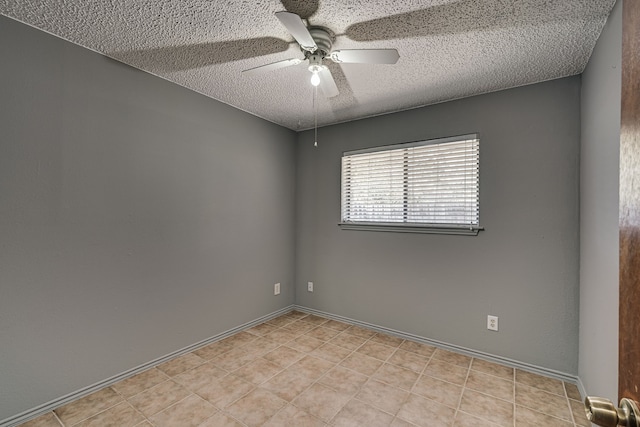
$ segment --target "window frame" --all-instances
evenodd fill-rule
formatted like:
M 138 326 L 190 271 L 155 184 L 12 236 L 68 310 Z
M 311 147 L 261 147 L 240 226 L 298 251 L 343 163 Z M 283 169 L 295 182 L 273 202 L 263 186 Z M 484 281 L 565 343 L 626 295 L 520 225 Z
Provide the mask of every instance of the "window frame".
M 480 214 L 479 210 L 480 196 L 480 133 L 471 133 L 462 135 L 440 138 L 373 147 L 343 152 L 341 158 L 340 199 L 340 218 L 339 227 L 344 230 L 383 231 L 409 233 L 446 234 L 457 235 L 467 235 L 476 236 L 484 228 L 480 226 Z M 344 222 L 343 217 L 345 196 L 344 191 L 344 158 L 348 156 L 370 153 L 375 153 L 393 150 L 463 141 L 472 139 L 478 140 L 478 170 L 477 174 L 478 190 L 477 194 L 478 218 L 478 224 L 448 224 L 405 222 L 376 222 L 354 221 Z

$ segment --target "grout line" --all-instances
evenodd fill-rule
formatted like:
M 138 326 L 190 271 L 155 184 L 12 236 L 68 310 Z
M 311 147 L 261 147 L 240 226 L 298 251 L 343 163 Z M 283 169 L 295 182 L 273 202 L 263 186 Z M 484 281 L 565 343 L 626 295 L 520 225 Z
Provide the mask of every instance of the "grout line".
M 359 393 L 363 386 L 373 380 L 382 382 L 387 385 L 392 387 L 399 388 L 375 378 L 374 377 L 375 373 L 379 371 L 384 365 L 392 356 L 396 352 L 398 347 L 396 347 L 392 353 L 385 359 L 379 367 L 370 374 L 364 384 L 357 389 L 350 399 L 354 399 L 359 401 L 369 406 L 371 406 L 381 411 L 390 415 L 395 419 L 397 414 L 392 414 L 370 402 L 365 402 L 357 398 L 358 393 Z M 370 337 L 364 342 L 359 346 L 354 349 L 349 355 L 342 359 L 343 360 L 356 353 L 358 349 L 362 348 L 366 343 L 370 342 L 376 336 L 377 332 Z M 335 366 L 341 366 L 346 369 L 364 376 L 362 373 L 340 365 L 341 361 Z M 332 418 L 330 422 L 335 419 L 335 418 L 340 412 L 339 410 Z M 352 335 L 345 332 L 350 328 L 348 328 L 342 331 L 348 335 Z M 406 399 L 400 406 L 399 411 L 406 401 Z M 361 353 L 357 353 L 364 356 L 372 357 Z M 373 358 L 376 360 L 380 360 L 381 359 Z M 343 405 L 341 409 L 345 407 Z M 358 337 L 361 338 L 365 337 Z
M 370 323 L 361 321 L 338 315 L 298 305 L 293 305 L 293 310 L 322 317 L 365 328 L 374 331 L 405 339 L 410 341 L 435 347 L 505 366 L 522 370 L 546 377 L 576 383 L 579 379 L 574 375 L 567 374 L 562 372 L 523 362 L 463 347 L 401 331 Z
M 320 376 L 310 385 L 297 396 L 291 403 L 296 408 L 308 413 L 306 410 L 295 405 L 294 401 L 298 399 L 298 397 L 315 385 L 319 384 L 325 387 L 332 389 L 338 393 L 339 390 L 328 385 L 319 382 L 330 373 L 329 372 L 339 366 L 340 367 L 356 373 L 362 375 L 367 376 L 367 383 L 371 378 L 371 376 L 364 375 L 363 373 L 353 370 L 340 364 L 348 358 L 356 353 L 358 349 L 362 347 L 370 338 L 364 341 L 364 342 L 353 349 L 347 349 L 344 347 L 337 345 L 340 347 L 351 351 L 348 355 L 343 358 Z M 357 395 L 362 387 L 363 386 L 359 386 L 354 392 L 350 394 L 348 399 L 346 403 L 340 407 L 340 408 L 330 419 L 326 421 L 327 424 L 331 423 L 333 419 L 337 416 L 347 403 Z M 341 335 L 346 335 L 353 336 L 364 339 L 364 337 L 355 336 L 346 332 L 349 328 L 345 328 L 329 340 L 324 342 L 325 344 L 332 340 Z M 326 422 L 323 419 L 322 422 Z M 304 319 L 299 319 L 302 321 Z
M 293 402 L 298 397 L 309 389 L 314 385 L 318 383 L 320 379 L 330 371 L 333 367 L 330 369 L 313 382 L 306 388 L 295 397 L 291 402 L 287 402 L 286 400 L 281 398 L 277 396 L 284 401 L 288 403 L 285 405 L 272 416 L 271 418 L 276 415 L 287 406 L 289 405 L 289 404 L 298 409 L 303 411 L 308 414 L 312 416 L 314 415 L 309 413 L 303 409 L 296 406 Z M 303 323 L 307 323 L 311 326 L 315 326 L 314 327 L 308 330 L 297 335 L 292 339 L 283 343 L 277 343 L 280 344 L 276 348 L 276 349 L 286 345 L 288 343 L 295 340 L 302 336 L 306 335 L 309 331 L 310 332 L 320 325 L 317 325 L 310 322 L 305 322 Z M 266 381 L 260 384 L 263 384 L 287 369 L 294 364 L 307 357 L 308 356 L 314 357 L 316 356 L 311 356 L 310 351 L 309 353 L 294 349 L 295 350 L 303 354 L 304 354 L 304 356 L 296 361 L 290 364 L 285 368 L 280 371 L 276 374 L 271 377 Z M 284 325 L 278 326 L 277 326 L 275 330 L 270 332 L 274 332 L 298 321 L 303 321 L 304 317 L 303 318 L 297 319 L 291 322 L 283 324 Z M 246 395 L 245 393 L 245 395 L 241 397 L 235 401 L 227 405 L 227 407 L 230 406 Z M 259 387 L 259 385 L 255 387 L 254 388 L 254 389 L 258 387 Z M 259 356 L 257 357 L 262 357 L 263 355 Z M 329 341 L 325 341 L 324 343 L 328 342 Z M 264 338 L 268 339 L 267 337 Z M 321 346 L 324 345 L 323 343 Z M 271 393 L 273 392 L 268 391 Z M 316 419 L 317 417 L 314 416 Z M 321 359 L 324 360 L 326 359 Z
M 344 360 L 356 353 L 370 357 L 372 356 L 358 352 L 359 349 L 368 343 L 373 343 L 382 345 L 388 347 L 393 348 L 393 352 L 383 360 L 376 358 L 378 357 L 373 358 L 383 363 L 371 374 L 366 376 L 367 380 L 365 384 L 373 380 L 378 380 L 380 379 L 374 378 L 375 374 L 387 363 L 391 363 L 388 361 L 401 349 L 401 345 L 407 340 L 403 339 L 398 345 L 393 347 L 385 344 L 373 341 L 375 334 L 367 338 L 351 334 L 347 332 L 348 328 L 337 332 L 339 333 L 327 340 L 319 340 L 324 342 L 319 348 L 329 343 L 329 344 L 336 345 L 330 342 L 342 335 L 354 336 L 365 340 L 364 342 L 353 349 L 347 349 L 351 352 L 348 354 L 338 362 L 330 362 L 335 364 L 333 367 L 329 369 L 323 374 L 301 393 L 298 396 L 305 392 L 314 385 L 319 383 L 331 370 L 338 366 L 356 373 L 363 375 L 363 374 L 341 365 Z M 426 376 L 425 372 L 432 360 L 441 360 L 433 358 L 437 351 L 437 347 L 427 359 L 427 361 L 419 373 L 417 378 L 408 392 L 407 397 L 400 407 L 401 409 L 415 389 L 416 385 L 420 379 Z M 455 414 L 459 413 L 461 407 L 462 395 L 467 388 L 466 385 L 472 369 L 474 357 L 471 357 L 466 369 L 467 369 L 465 380 L 462 386 L 462 392 L 458 402 L 457 408 L 455 410 Z M 323 326 L 323 324 L 313 324 L 315 327 L 296 336 L 296 338 L 305 335 L 315 329 Z M 512 413 L 514 426 L 516 422 L 515 411 L 515 398 L 512 402 L 508 402 L 512 404 Z M 508 380 L 500 376 L 482 372 L 483 371 L 477 371 L 479 372 L 503 380 L 508 381 Z M 350 399 L 361 400 L 356 397 L 361 387 L 360 387 L 351 395 Z M 362 402 L 384 412 L 389 413 L 385 410 L 376 406 L 377 405 L 366 402 Z M 515 394 L 516 382 L 512 374 L 513 397 Z M 453 366 L 459 366 L 442 359 L 442 362 L 450 364 Z M 380 380 L 383 383 L 393 387 L 398 388 L 391 384 L 387 384 L 384 380 Z M 331 422 L 340 411 L 340 410 L 328 421 Z M 313 351 L 305 354 L 314 357 L 318 356 L 312 355 Z M 299 409 L 304 410 L 303 408 L 300 408 L 291 402 L 293 406 Z M 496 399 L 503 400 L 491 395 L 486 395 Z M 569 399 L 566 396 L 566 390 L 563 390 L 565 394 L 565 399 Z M 284 347 L 288 342 L 279 345 Z M 397 418 L 397 414 L 390 414 Z M 398 365 L 393 365 L 401 368 L 406 369 Z M 281 326 L 283 328 L 291 324 Z M 304 319 L 297 319 L 299 320 L 304 322 Z M 286 369 L 293 364 L 289 364 Z M 346 347 L 338 346 L 344 349 Z M 422 356 L 424 356 L 417 353 L 413 353 Z M 409 370 L 416 373 L 412 369 Z M 325 359 L 320 357 L 320 359 L 327 360 Z M 447 382 L 449 381 L 443 380 L 441 380 Z M 333 388 L 330 385 L 329 388 Z M 405 389 L 399 389 L 405 391 Z M 560 420 L 560 418 L 554 417 Z M 345 406 L 343 405 L 341 409 Z
M 555 419 L 573 424 L 575 424 L 572 420 L 573 420 L 573 416 L 572 416 L 571 420 L 569 420 L 544 412 L 542 412 L 536 409 L 526 405 L 522 404 L 518 405 L 521 406 L 539 414 L 542 414 Z
M 62 421 L 53 410 L 51 411 L 50 411 L 53 415 L 56 420 L 57 420 L 60 425 L 60 426 L 65 427 L 64 423 Z
M 516 378 L 516 369 L 513 369 L 513 390 L 514 410 L 514 420 L 513 418 L 514 427 L 517 427 L 517 414 L 516 395 L 517 390 L 516 383 L 517 385 Z
M 457 407 L 455 410 L 454 415 L 454 421 L 460 409 L 461 405 L 463 396 L 466 389 L 466 385 L 468 381 L 470 375 L 473 358 L 469 361 L 469 366 L 467 370 L 467 372 L 462 388 Z M 512 412 L 513 414 L 513 410 L 512 408 Z
M 272 375 L 257 385 L 250 381 L 247 381 L 253 386 L 249 391 L 226 405 L 225 408 L 229 407 L 275 377 L 288 370 L 295 364 L 307 357 L 315 358 L 332 364 L 330 368 L 325 371 L 318 377 L 307 387 L 299 393 L 290 402 L 285 399 L 279 398 L 286 402 L 270 419 L 277 415 L 289 405 L 303 411 L 316 419 L 321 419 L 293 403 L 303 394 L 307 392 L 313 386 L 319 384 L 338 392 L 339 390 L 330 385 L 320 383 L 330 372 L 339 367 L 366 377 L 365 382 L 351 393 L 347 394 L 347 400 L 326 422 L 323 418 L 321 421 L 330 424 L 350 400 L 354 399 L 365 404 L 373 407 L 396 418 L 401 419 L 397 415 L 410 398 L 412 394 L 428 400 L 433 400 L 414 392 L 419 381 L 426 377 L 432 377 L 426 374 L 426 370 L 431 364 L 435 360 L 454 366 L 460 366 L 460 365 L 441 359 L 435 357 L 440 348 L 426 343 L 417 342 L 415 343 L 423 345 L 435 348 L 428 357 L 421 354 L 406 350 L 400 347 L 406 342 L 416 342 L 399 337 L 402 341 L 397 345 L 392 346 L 372 340 L 379 334 L 384 335 L 387 333 L 378 331 L 365 327 L 337 320 L 340 322 L 351 326 L 341 330 L 323 326 L 329 320 L 325 317 L 325 321 L 321 323 L 312 322 L 308 322 L 304 320 L 308 315 L 300 317 L 292 317 L 286 321 L 280 321 L 278 325 L 268 324 L 274 328 L 262 336 L 248 331 L 243 331 L 252 337 L 250 340 L 245 342 L 233 342 L 229 347 L 210 359 L 201 358 L 204 362 L 171 376 L 160 370 L 163 374 L 167 375 L 167 379 L 146 389 L 126 399 L 117 389 L 112 388 L 122 400 L 111 406 L 83 420 L 79 421 L 77 424 L 87 420 L 105 412 L 124 402 L 125 402 L 137 412 L 141 414 L 146 421 L 150 422 L 149 418 L 136 409 L 128 400 L 143 393 L 168 381 L 172 381 L 189 391 L 190 394 L 186 397 L 177 401 L 157 412 L 159 413 L 173 407 L 193 395 L 197 396 L 217 408 L 218 406 L 209 401 L 183 384 L 176 381 L 173 377 L 183 374 L 210 362 L 215 367 L 221 370 L 226 374 L 218 379 L 232 375 L 244 381 L 246 380 L 233 373 L 258 360 L 263 360 L 276 364 L 279 369 Z M 395 414 L 392 414 L 386 410 L 379 407 L 375 404 L 363 401 L 356 397 L 363 387 L 372 381 L 379 381 L 384 384 L 407 393 L 406 397 L 400 405 Z M 417 374 L 416 379 L 408 390 L 391 384 L 382 379 L 374 377 L 387 363 L 402 369 L 406 369 Z M 250 361 L 239 366 L 232 371 L 220 368 L 214 360 L 236 349 L 241 349 L 246 351 L 255 356 Z M 344 361 L 357 353 L 359 356 L 369 357 L 381 363 L 371 374 L 366 375 L 356 370 L 342 365 Z M 426 360 L 423 367 L 418 372 L 390 362 L 391 358 L 398 353 L 399 349 L 421 357 Z M 266 351 L 256 350 L 251 351 L 247 349 L 250 344 L 262 339 L 270 340 L 268 335 L 279 330 L 290 334 L 294 337 L 285 342 L 275 341 L 276 347 Z M 302 357 L 284 366 L 268 360 L 264 356 L 283 347 L 291 348 L 302 354 Z M 346 356 L 335 362 L 313 354 L 313 352 L 327 344 L 331 344 L 349 352 Z M 357 351 L 369 343 L 376 344 L 393 349 L 385 359 L 379 359 L 363 352 Z M 473 368 L 475 356 L 464 355 L 469 357 L 465 379 L 461 387 L 461 393 L 458 399 L 457 405 L 454 409 L 454 413 L 453 420 L 460 413 L 467 413 L 461 410 L 462 397 L 467 389 L 467 384 Z M 296 349 L 287 344 L 304 336 L 315 339 L 323 343 L 309 352 Z M 331 342 L 341 336 L 348 337 L 354 337 L 364 341 L 352 349 L 340 346 Z M 324 328 L 338 333 L 328 339 L 318 339 L 307 335 L 311 332 L 319 328 Z M 571 420 L 570 421 L 542 412 L 541 413 L 559 420 L 571 423 L 577 427 L 565 385 L 563 381 L 563 394 L 570 413 Z M 515 400 L 516 388 L 515 369 L 514 369 L 512 390 L 513 395 L 512 407 L 513 425 L 516 426 L 516 404 Z M 347 332 L 353 327 L 365 329 L 370 331 L 373 334 L 367 338 Z M 247 425 L 234 417 L 223 408 L 220 408 L 218 412 L 230 417 L 244 426 Z M 288 314 L 284 314 L 256 325 L 254 327 L 282 318 Z M 221 340 L 212 343 L 204 344 L 199 347 L 193 348 L 190 353 L 207 346 L 223 341 Z M 504 377 L 480 371 L 477 372 L 507 381 Z M 291 327 L 300 322 L 298 332 L 293 332 L 287 328 Z M 184 356 L 189 353 L 177 355 L 172 358 L 165 361 L 166 363 Z M 63 427 L 66 425 L 59 418 L 55 412 L 51 411 L 56 419 Z M 243 332 L 239 331 L 225 338 L 226 339 L 231 338 Z M 451 351 L 456 354 L 462 354 L 454 350 L 442 349 L 443 352 Z M 504 400 L 491 395 L 487 395 L 494 399 L 503 401 Z M 451 382 L 440 379 L 439 380 L 447 383 Z M 536 387 L 532 389 L 545 391 Z M 267 390 L 271 393 L 277 396 L 274 392 Z M 554 393 L 549 393 L 557 396 L 561 396 Z M 155 366 L 148 369 L 158 368 Z M 112 384 L 103 388 L 111 387 Z M 497 365 L 507 366 L 499 363 Z
M 150 417 L 144 417 L 147 418 L 149 422 L 151 422 L 149 418 L 151 418 L 175 406 L 192 396 L 196 396 L 204 401 L 209 403 L 213 406 L 215 407 L 215 406 L 194 392 L 193 392 L 185 387 L 182 388 L 185 388 L 188 392 L 189 390 L 189 394 L 185 397 L 175 402 L 155 413 L 150 415 Z
M 577 423 L 576 422 L 575 417 L 573 413 L 573 410 L 571 406 L 567 391 L 566 390 L 566 385 L 564 381 L 563 381 L 562 385 L 565 397 L 566 402 L 568 407 L 570 416 L 574 426 L 576 426 Z
M 226 416 L 230 418 L 234 421 L 239 424 L 243 427 L 249 427 L 244 422 L 235 417 L 230 413 L 223 409 L 222 410 L 221 408 L 219 412 Z
M 78 421 L 73 424 L 70 424 L 70 427 L 72 427 L 103 413 L 106 412 L 111 409 L 126 401 L 116 390 L 112 388 L 112 390 L 123 400 L 121 400 L 114 404 L 104 409 Z M 109 387 L 105 387 L 104 389 L 109 388 L 111 387 L 109 385 Z M 65 426 L 68 424 L 64 423 L 62 424 Z M 78 399 L 78 401 L 80 400 L 82 399 Z M 70 402 L 73 403 L 75 402 Z
M 140 414 L 143 418 L 143 421 L 135 425 L 137 425 L 141 424 L 145 421 L 147 421 L 151 424 L 150 420 L 147 418 L 145 414 L 144 414 L 131 404 L 128 399 L 138 395 L 143 392 L 141 392 L 133 395 L 128 398 L 123 394 L 116 388 L 109 386 L 123 399 L 123 403 L 124 402 L 136 412 Z M 146 389 L 147 390 L 156 386 L 166 381 L 167 380 L 165 380 Z M 161 370 L 160 372 L 166 376 Z M 155 369 L 155 367 L 153 368 L 149 368 L 151 369 Z

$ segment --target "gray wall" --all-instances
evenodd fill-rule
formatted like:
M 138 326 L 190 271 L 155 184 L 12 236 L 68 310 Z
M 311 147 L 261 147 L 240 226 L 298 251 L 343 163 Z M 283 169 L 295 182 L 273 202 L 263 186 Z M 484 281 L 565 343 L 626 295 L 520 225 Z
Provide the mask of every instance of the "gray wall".
M 323 128 L 318 132 L 319 148 L 313 148 L 313 132 L 300 133 L 298 148 L 296 302 L 308 307 L 575 375 L 578 368 L 578 284 L 580 77 L 572 77 L 398 113 Z M 478 237 L 357 231 L 343 231 L 337 225 L 340 219 L 340 160 L 342 151 L 409 141 L 471 133 L 480 132 L 480 222 L 486 229 Z M 487 314 L 499 315 L 500 332 L 486 330 Z M 315 292 L 306 292 L 306 281 L 314 281 Z
M 295 133 L 6 18 L 0 16 L 0 344 L 0 420 L 119 373 L 294 303 Z M 273 283 L 282 281 L 282 295 L 273 297 Z
M 618 1 L 605 26 L 582 78 L 581 117 L 581 162 L 580 287 L 580 323 L 579 376 L 588 393 L 605 397 L 617 402 L 618 352 L 618 313 L 619 245 L 618 222 L 619 156 L 621 84 L 622 2 Z

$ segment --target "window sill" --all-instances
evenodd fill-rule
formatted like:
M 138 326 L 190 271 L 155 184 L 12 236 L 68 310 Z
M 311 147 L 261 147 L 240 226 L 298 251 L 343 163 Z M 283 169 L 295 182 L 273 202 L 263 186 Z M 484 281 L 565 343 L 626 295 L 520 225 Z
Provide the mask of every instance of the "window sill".
M 481 227 L 445 226 L 408 224 L 400 223 L 396 224 L 390 223 L 338 223 L 339 227 L 343 230 L 355 230 L 364 231 L 387 232 L 412 233 L 435 234 L 460 235 L 471 236 L 477 236 L 480 231 L 485 229 Z

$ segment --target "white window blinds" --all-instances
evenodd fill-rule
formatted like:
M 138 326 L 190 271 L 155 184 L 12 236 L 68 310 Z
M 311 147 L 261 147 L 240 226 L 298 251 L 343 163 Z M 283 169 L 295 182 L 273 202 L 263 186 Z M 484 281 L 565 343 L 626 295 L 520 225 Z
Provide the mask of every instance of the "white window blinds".
M 479 140 L 476 134 L 457 137 L 417 142 L 344 153 L 342 159 L 342 224 L 387 224 L 392 225 L 413 224 L 434 227 L 454 227 L 479 228 Z

